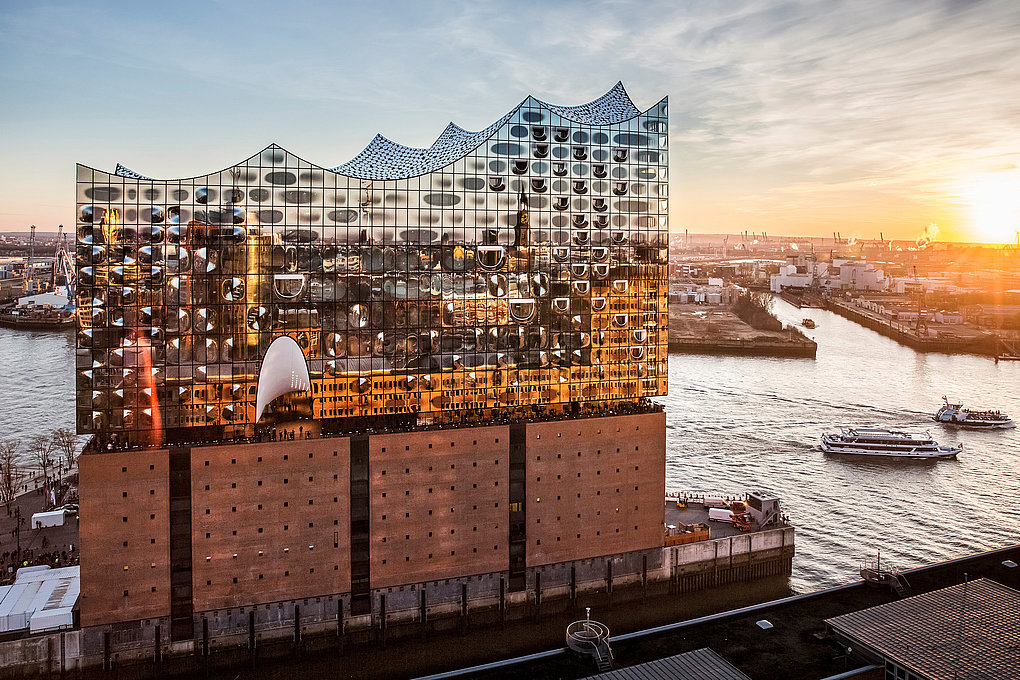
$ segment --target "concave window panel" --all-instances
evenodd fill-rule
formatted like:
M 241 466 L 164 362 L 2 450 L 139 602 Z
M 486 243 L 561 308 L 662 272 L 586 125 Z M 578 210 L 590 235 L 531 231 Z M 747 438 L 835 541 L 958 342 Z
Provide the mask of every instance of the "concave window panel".
M 638 375 L 662 375 L 663 351 L 655 355 L 655 319 L 665 318 L 667 219 L 664 101 L 640 112 L 620 85 L 594 101 L 577 106 L 550 105 L 531 98 L 484 129 L 469 131 L 450 124 L 428 148 L 407 147 L 379 135 L 349 162 L 329 168 L 310 163 L 275 145 L 221 171 L 180 179 L 152 179 L 120 166 L 113 172 L 78 168 L 74 260 L 79 287 L 76 342 L 91 377 L 79 379 L 79 431 L 115 433 L 144 446 L 164 440 L 169 429 L 200 427 L 228 436 L 251 435 L 291 408 L 309 417 L 338 420 L 383 415 L 436 422 L 475 407 L 507 412 L 567 408 L 575 396 L 619 402 L 649 394 Z M 619 389 L 582 392 L 592 380 L 612 381 Z

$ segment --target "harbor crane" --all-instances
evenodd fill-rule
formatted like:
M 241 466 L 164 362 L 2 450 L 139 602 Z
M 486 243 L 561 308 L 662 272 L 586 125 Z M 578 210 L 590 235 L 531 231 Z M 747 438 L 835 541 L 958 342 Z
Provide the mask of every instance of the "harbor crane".
M 924 291 L 923 286 L 920 281 L 916 265 L 913 268 L 914 279 L 917 289 L 917 317 L 914 330 L 918 336 L 928 336 L 927 324 L 922 317 L 922 307 L 924 295 Z

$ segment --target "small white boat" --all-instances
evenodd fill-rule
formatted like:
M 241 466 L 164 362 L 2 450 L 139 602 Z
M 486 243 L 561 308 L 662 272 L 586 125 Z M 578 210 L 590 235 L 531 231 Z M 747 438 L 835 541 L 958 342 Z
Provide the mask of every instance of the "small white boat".
M 952 403 L 944 396 L 942 405 L 933 417 L 936 422 L 952 426 L 976 429 L 1010 429 L 1016 426 L 1013 420 L 1007 415 L 996 410 L 975 411 L 965 408 L 962 403 Z
M 907 459 L 947 459 L 954 458 L 963 450 L 963 445 L 959 444 L 955 447 L 941 446 L 928 435 L 917 435 L 877 428 L 844 428 L 838 433 L 823 433 L 820 449 L 827 453 L 862 456 L 902 458 Z

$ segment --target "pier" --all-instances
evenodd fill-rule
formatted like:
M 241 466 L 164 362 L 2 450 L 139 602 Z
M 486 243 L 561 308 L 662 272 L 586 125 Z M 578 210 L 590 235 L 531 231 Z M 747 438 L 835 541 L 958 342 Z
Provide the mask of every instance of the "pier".
M 996 349 L 994 336 L 982 333 L 971 332 L 966 335 L 957 335 L 960 329 L 954 326 L 952 330 L 936 331 L 934 338 L 927 330 L 923 335 L 907 324 L 895 322 L 869 310 L 864 309 L 841 299 L 827 299 L 826 309 L 919 351 L 925 352 L 966 353 L 994 355 Z

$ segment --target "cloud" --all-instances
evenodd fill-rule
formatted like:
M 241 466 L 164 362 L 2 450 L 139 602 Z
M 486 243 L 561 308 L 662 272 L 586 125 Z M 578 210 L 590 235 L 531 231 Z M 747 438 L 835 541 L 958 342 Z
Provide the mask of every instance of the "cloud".
M 137 160 L 157 160 L 191 172 L 219 166 L 273 138 L 311 161 L 333 166 L 358 152 L 377 131 L 410 146 L 428 145 L 451 119 L 470 130 L 483 128 L 530 93 L 548 101 L 573 105 L 594 99 L 621 78 L 641 108 L 670 95 L 672 190 L 675 227 L 699 201 L 698 218 L 713 214 L 703 195 L 752 211 L 771 202 L 796 211 L 790 196 L 822 195 L 837 215 L 860 200 L 859 187 L 873 185 L 890 199 L 922 209 L 945 201 L 963 174 L 1011 167 L 1020 151 L 1020 50 L 1020 2 L 956 0 L 733 0 L 723 3 L 694 0 L 521 2 L 510 5 L 480 2 L 340 4 L 323 7 L 298 0 L 290 3 L 183 3 L 162 10 L 126 3 L 97 9 L 75 4 L 30 5 L 0 13 L 0 84 L 12 95 L 0 121 L 12 133 L 8 153 L 43 155 L 43 163 L 65 168 L 97 149 L 147 171 Z M 15 169 L 0 170 L 0 203 L 17 202 Z M 64 134 L 59 151 L 46 147 L 54 129 Z M 720 225 L 690 224 L 705 231 Z

